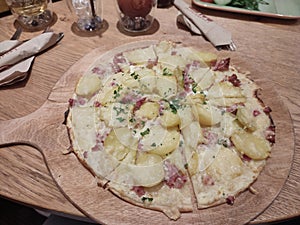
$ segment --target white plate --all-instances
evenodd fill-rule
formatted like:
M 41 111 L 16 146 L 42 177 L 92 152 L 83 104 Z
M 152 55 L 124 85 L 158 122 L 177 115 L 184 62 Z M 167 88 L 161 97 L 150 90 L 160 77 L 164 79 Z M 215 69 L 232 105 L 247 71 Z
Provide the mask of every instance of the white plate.
M 267 5 L 263 4 L 259 4 L 259 11 L 253 10 L 244 9 L 236 7 L 228 6 L 222 6 L 212 3 L 202 2 L 204 1 L 198 0 L 192 0 L 193 3 L 198 6 L 201 7 L 209 9 L 219 10 L 238 13 L 248 14 L 260 16 L 273 17 L 283 19 L 299 19 L 300 17 L 300 0 L 265 0 L 265 1 L 270 4 Z

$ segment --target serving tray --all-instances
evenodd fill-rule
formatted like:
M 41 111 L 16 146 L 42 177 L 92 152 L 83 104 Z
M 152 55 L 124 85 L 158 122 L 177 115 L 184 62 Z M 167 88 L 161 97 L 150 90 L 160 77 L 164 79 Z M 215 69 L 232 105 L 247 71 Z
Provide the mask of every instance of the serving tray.
M 263 0 L 268 3 L 267 5 L 263 4 L 259 4 L 259 11 L 253 10 L 244 9 L 230 6 L 223 6 L 212 3 L 202 2 L 204 1 L 198 0 L 192 0 L 192 2 L 196 5 L 200 7 L 209 9 L 225 11 L 230 12 L 260 16 L 270 17 L 284 19 L 299 19 L 300 17 L 300 1 L 298 0 Z
M 94 50 L 75 63 L 61 78 L 54 87 L 45 103 L 36 111 L 24 117 L 6 121 L 0 121 L 0 146 L 10 144 L 27 144 L 36 148 L 42 153 L 53 178 L 64 195 L 83 213 L 102 224 L 209 224 L 213 225 L 234 224 L 245 224 L 256 217 L 266 209 L 278 195 L 288 176 L 293 159 L 294 147 L 294 138 L 292 122 L 289 112 L 274 89 L 272 83 L 261 79 L 261 74 L 256 74 L 250 77 L 263 89 L 261 94 L 265 104 L 272 108 L 272 114 L 276 127 L 276 142 L 272 150 L 272 155 L 263 171 L 253 186 L 259 193 L 254 195 L 248 191 L 241 194 L 236 200 L 233 206 L 224 204 L 216 207 L 200 210 L 195 209 L 190 213 L 182 213 L 181 218 L 176 221 L 169 220 L 163 213 L 135 206 L 117 197 L 107 190 L 105 190 L 97 185 L 97 180 L 79 161 L 74 153 L 68 153 L 70 149 L 70 143 L 66 127 L 64 124 L 65 114 L 68 108 L 68 101 L 72 96 L 78 79 L 96 63 L 107 61 L 117 53 L 139 47 L 145 47 L 158 41 L 135 42 L 112 49 L 99 48 Z

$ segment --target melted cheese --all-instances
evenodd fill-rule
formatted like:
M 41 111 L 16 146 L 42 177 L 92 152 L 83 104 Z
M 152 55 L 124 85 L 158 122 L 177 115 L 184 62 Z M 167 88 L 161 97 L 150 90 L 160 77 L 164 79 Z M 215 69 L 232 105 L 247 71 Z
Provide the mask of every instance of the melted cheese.
M 178 219 L 181 211 L 192 211 L 191 185 L 197 200 L 198 208 L 205 208 L 225 202 L 228 196 L 235 196 L 249 187 L 256 179 L 271 151 L 271 146 L 264 137 L 264 133 L 271 124 L 269 116 L 263 112 L 263 105 L 252 95 L 258 87 L 244 74 L 231 67 L 225 71 L 216 71 L 206 65 L 216 60 L 215 54 L 203 53 L 191 48 L 177 46 L 171 42 L 164 41 L 145 48 L 129 50 L 116 55 L 114 59 L 108 59 L 106 67 L 104 62 L 99 62 L 79 81 L 73 98 L 75 103 L 70 109 L 68 123 L 74 151 L 90 168 L 101 179 L 109 181 L 108 187 L 118 195 L 130 201 L 148 208 L 159 209 L 172 219 Z M 144 193 L 141 197 L 135 192 L 133 187 L 143 188 Z M 234 84 L 229 78 L 234 75 L 238 78 L 239 85 Z M 114 66 L 120 68 L 121 72 L 113 73 Z M 242 160 L 245 154 L 253 160 Z M 103 72 L 102 81 L 97 71 Z M 182 183 L 175 185 L 177 177 Z

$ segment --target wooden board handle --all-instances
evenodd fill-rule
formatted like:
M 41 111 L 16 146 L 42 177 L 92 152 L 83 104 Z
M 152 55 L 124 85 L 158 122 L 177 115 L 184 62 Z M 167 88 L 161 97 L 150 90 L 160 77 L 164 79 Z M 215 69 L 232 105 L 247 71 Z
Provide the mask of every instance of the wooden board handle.
M 30 116 L 25 116 L 25 117 L 4 121 L 0 121 L 0 128 L 1 132 L 0 141 L 0 146 L 3 146 L 13 144 L 30 144 L 30 137 L 32 133 L 31 129 L 34 127 L 33 123 L 35 122 L 30 119 Z
M 47 101 L 41 108 L 34 112 L 24 117 L 5 121 L 0 121 L 0 128 L 1 132 L 0 141 L 0 146 L 10 145 L 15 144 L 24 144 L 32 146 L 36 148 L 41 151 L 47 150 L 56 147 L 62 148 L 62 151 L 64 151 L 69 147 L 67 129 L 63 123 L 65 119 L 64 116 L 67 106 L 62 103 L 58 103 Z

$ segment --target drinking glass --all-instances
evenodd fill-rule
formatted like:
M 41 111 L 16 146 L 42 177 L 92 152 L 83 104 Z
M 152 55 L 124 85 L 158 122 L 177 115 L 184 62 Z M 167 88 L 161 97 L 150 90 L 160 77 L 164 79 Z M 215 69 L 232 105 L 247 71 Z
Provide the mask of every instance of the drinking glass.
M 44 29 L 48 26 L 53 22 L 53 14 L 51 9 L 52 7 L 52 0 L 6 0 L 6 2 L 10 9 L 12 13 L 12 14 L 16 16 L 16 22 L 26 31 L 35 31 Z
M 157 0 L 114 0 L 116 1 L 117 9 L 119 16 L 119 23 L 121 26 L 125 31 L 134 32 L 140 32 L 148 30 L 152 25 L 154 18 L 153 14 L 157 4 Z
M 69 9 L 76 18 L 76 22 L 72 24 L 72 31 L 77 34 L 80 35 L 90 35 L 99 34 L 99 32 L 103 32 L 103 30 L 105 30 L 107 23 L 102 17 L 103 9 L 103 5 L 102 0 L 66 0 Z

